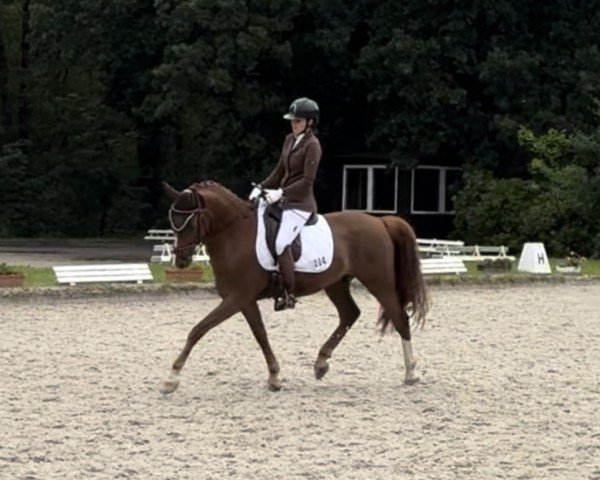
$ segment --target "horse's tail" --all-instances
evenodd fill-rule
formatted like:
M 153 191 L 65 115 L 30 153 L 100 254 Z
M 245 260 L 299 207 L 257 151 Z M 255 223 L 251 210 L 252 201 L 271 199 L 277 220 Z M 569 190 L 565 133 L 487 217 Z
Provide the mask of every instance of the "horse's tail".
M 396 289 L 401 308 L 412 317 L 416 325 L 424 325 L 429 306 L 427 291 L 421 270 L 420 261 L 415 233 L 410 225 L 400 217 L 392 216 L 383 216 L 382 220 L 394 244 Z M 387 331 L 391 320 L 387 318 L 381 318 L 381 333 Z

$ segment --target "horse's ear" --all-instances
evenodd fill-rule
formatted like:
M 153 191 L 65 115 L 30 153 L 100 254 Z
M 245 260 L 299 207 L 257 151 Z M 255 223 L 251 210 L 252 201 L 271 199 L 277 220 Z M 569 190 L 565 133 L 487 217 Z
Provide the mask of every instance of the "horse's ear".
M 162 185 L 166 195 L 172 202 L 176 202 L 182 194 L 182 192 L 177 191 L 166 182 L 162 182 Z
M 203 196 L 199 193 L 197 193 L 197 196 L 200 208 L 202 209 L 206 208 L 206 202 Z

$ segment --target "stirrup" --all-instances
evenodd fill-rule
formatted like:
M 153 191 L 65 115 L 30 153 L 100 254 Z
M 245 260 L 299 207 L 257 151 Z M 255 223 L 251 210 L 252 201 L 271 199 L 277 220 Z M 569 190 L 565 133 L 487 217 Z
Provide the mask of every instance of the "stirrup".
M 285 290 L 280 294 L 282 295 L 275 299 L 274 306 L 274 311 L 281 311 L 285 309 L 294 309 L 297 300 L 294 295 L 289 293 Z

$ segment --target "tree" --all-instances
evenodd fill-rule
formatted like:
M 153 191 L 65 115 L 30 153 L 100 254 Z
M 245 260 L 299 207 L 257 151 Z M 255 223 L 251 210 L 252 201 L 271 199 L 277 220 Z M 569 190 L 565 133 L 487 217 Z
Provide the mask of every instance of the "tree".
M 156 3 L 160 23 L 168 26 L 166 34 L 167 43 L 162 64 L 154 70 L 155 93 L 146 100 L 144 109 L 152 118 L 172 125 L 172 147 L 169 153 L 169 168 L 173 180 L 179 184 L 209 178 L 226 183 L 243 193 L 265 164 L 272 165 L 278 147 L 269 143 L 274 131 L 279 131 L 281 110 L 288 103 L 281 95 L 281 78 L 290 67 L 291 53 L 288 39 L 293 14 L 298 7 L 298 2 L 256 0 L 248 1 L 241 0 L 219 1 L 214 0 L 173 2 L 165 0 Z
M 393 153 L 407 162 L 424 155 L 450 155 L 465 161 L 473 160 L 504 175 L 526 173 L 527 158 L 515 139 L 519 126 L 526 125 L 539 132 L 553 128 L 590 133 L 597 123 L 595 98 L 600 80 L 600 62 L 597 50 L 597 27 L 600 13 L 595 2 L 554 1 L 550 3 L 480 0 L 472 0 L 459 5 L 449 0 L 422 2 L 414 0 L 400 4 L 391 1 L 376 4 L 370 19 L 371 36 L 361 55 L 358 77 L 372 86 L 369 95 L 373 124 L 370 142 L 376 148 Z
M 458 236 L 471 243 L 492 243 L 509 245 L 515 251 L 526 241 L 543 241 L 551 255 L 565 256 L 572 249 L 587 256 L 600 254 L 600 227 L 594 220 L 600 212 L 600 171 L 598 159 L 590 163 L 587 151 L 592 137 L 583 138 L 582 134 L 570 135 L 550 129 L 546 134 L 536 135 L 529 129 L 521 128 L 518 135 L 519 143 L 529 155 L 528 179 L 512 179 L 493 178 L 491 172 L 476 168 L 470 169 L 465 177 L 465 186 L 458 194 L 456 200 L 457 215 L 455 220 Z
M 4 37 L 4 31 L 1 16 L 0 19 L 0 146 L 6 143 L 7 133 L 10 128 L 11 120 L 8 89 L 8 63 Z

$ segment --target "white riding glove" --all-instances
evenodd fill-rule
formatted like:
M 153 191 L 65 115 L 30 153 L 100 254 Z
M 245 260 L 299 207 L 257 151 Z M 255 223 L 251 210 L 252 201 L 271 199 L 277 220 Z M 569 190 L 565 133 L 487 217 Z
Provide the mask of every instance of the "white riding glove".
M 248 198 L 251 202 L 252 201 L 256 199 L 261 195 L 262 191 L 262 189 L 258 187 L 254 187 L 251 192 Z
M 280 189 L 272 190 L 267 190 L 266 199 L 266 201 L 270 204 L 272 204 L 280 200 L 283 195 L 283 191 L 280 187 Z

